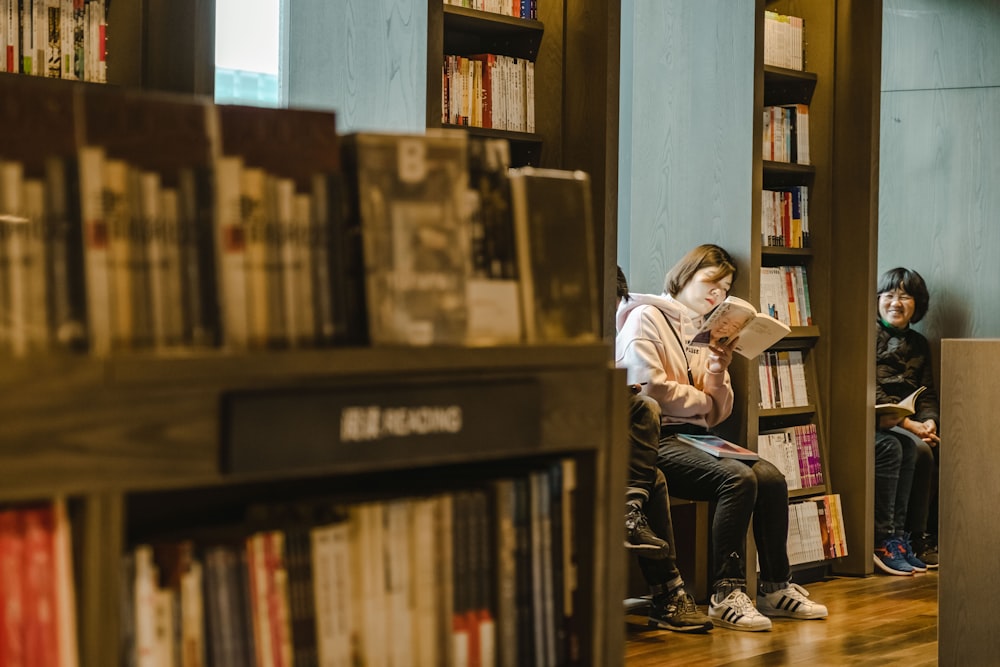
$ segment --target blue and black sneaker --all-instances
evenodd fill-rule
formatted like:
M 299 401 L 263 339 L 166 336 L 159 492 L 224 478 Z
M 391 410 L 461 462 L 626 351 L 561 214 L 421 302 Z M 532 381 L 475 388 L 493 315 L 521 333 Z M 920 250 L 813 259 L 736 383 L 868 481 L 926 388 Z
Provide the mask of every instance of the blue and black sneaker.
M 912 566 L 908 563 L 905 557 L 905 549 L 899 537 L 890 537 L 885 540 L 875 549 L 874 556 L 874 564 L 887 574 L 903 576 L 908 576 L 913 574 L 914 570 Z

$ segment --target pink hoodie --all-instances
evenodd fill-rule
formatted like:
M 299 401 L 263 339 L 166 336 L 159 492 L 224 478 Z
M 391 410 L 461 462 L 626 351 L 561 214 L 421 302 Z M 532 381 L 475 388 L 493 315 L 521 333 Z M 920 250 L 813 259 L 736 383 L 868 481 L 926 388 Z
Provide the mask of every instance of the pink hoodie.
M 630 299 L 621 303 L 616 314 L 616 366 L 627 369 L 628 383 L 645 383 L 642 391 L 657 400 L 662 409 L 662 424 L 689 423 L 709 428 L 726 419 L 732 411 L 734 396 L 728 371 L 713 373 L 707 370 L 708 347 L 686 345 L 682 349 L 667 323 L 668 318 L 683 341 L 690 340 L 704 319 L 666 293 L 661 295 L 630 294 Z M 687 379 L 689 366 L 694 382 L 693 386 Z

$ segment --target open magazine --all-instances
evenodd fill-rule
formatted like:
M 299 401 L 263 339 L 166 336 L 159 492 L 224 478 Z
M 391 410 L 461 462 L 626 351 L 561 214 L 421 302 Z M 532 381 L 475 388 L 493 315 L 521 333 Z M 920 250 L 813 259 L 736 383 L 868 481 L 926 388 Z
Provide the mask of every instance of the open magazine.
M 896 403 L 875 404 L 876 417 L 880 417 L 884 415 L 892 415 L 899 419 L 912 415 L 916 412 L 916 401 L 919 396 L 927 387 L 921 386 L 907 397 Z
M 740 336 L 734 351 L 749 359 L 753 359 L 792 331 L 789 326 L 769 315 L 757 311 L 751 303 L 734 296 L 727 296 L 709 315 L 690 343 L 696 345 L 724 344 L 733 338 Z

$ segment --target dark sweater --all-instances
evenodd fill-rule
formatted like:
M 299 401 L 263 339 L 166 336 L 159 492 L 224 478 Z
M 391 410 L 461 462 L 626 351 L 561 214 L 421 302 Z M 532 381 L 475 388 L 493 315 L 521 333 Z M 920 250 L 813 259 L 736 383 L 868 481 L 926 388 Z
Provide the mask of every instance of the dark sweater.
M 910 418 L 921 422 L 932 418 L 940 428 L 938 398 L 934 383 L 930 347 L 926 337 L 911 328 L 896 329 L 877 319 L 876 364 L 876 403 L 895 403 L 907 397 L 921 386 L 927 389 L 918 397 L 916 414 Z

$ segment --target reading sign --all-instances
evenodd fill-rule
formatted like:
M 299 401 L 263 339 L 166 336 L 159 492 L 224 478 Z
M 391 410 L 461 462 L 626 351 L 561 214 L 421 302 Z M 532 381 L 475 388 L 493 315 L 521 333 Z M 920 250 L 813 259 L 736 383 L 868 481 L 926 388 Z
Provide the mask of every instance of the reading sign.
M 345 386 L 233 392 L 223 395 L 221 465 L 223 473 L 271 472 L 326 466 L 350 465 L 390 461 L 402 465 L 431 464 L 443 457 L 488 458 L 494 455 L 536 451 L 540 448 L 542 396 L 536 380 L 519 378 L 471 383 L 416 382 L 387 386 Z

